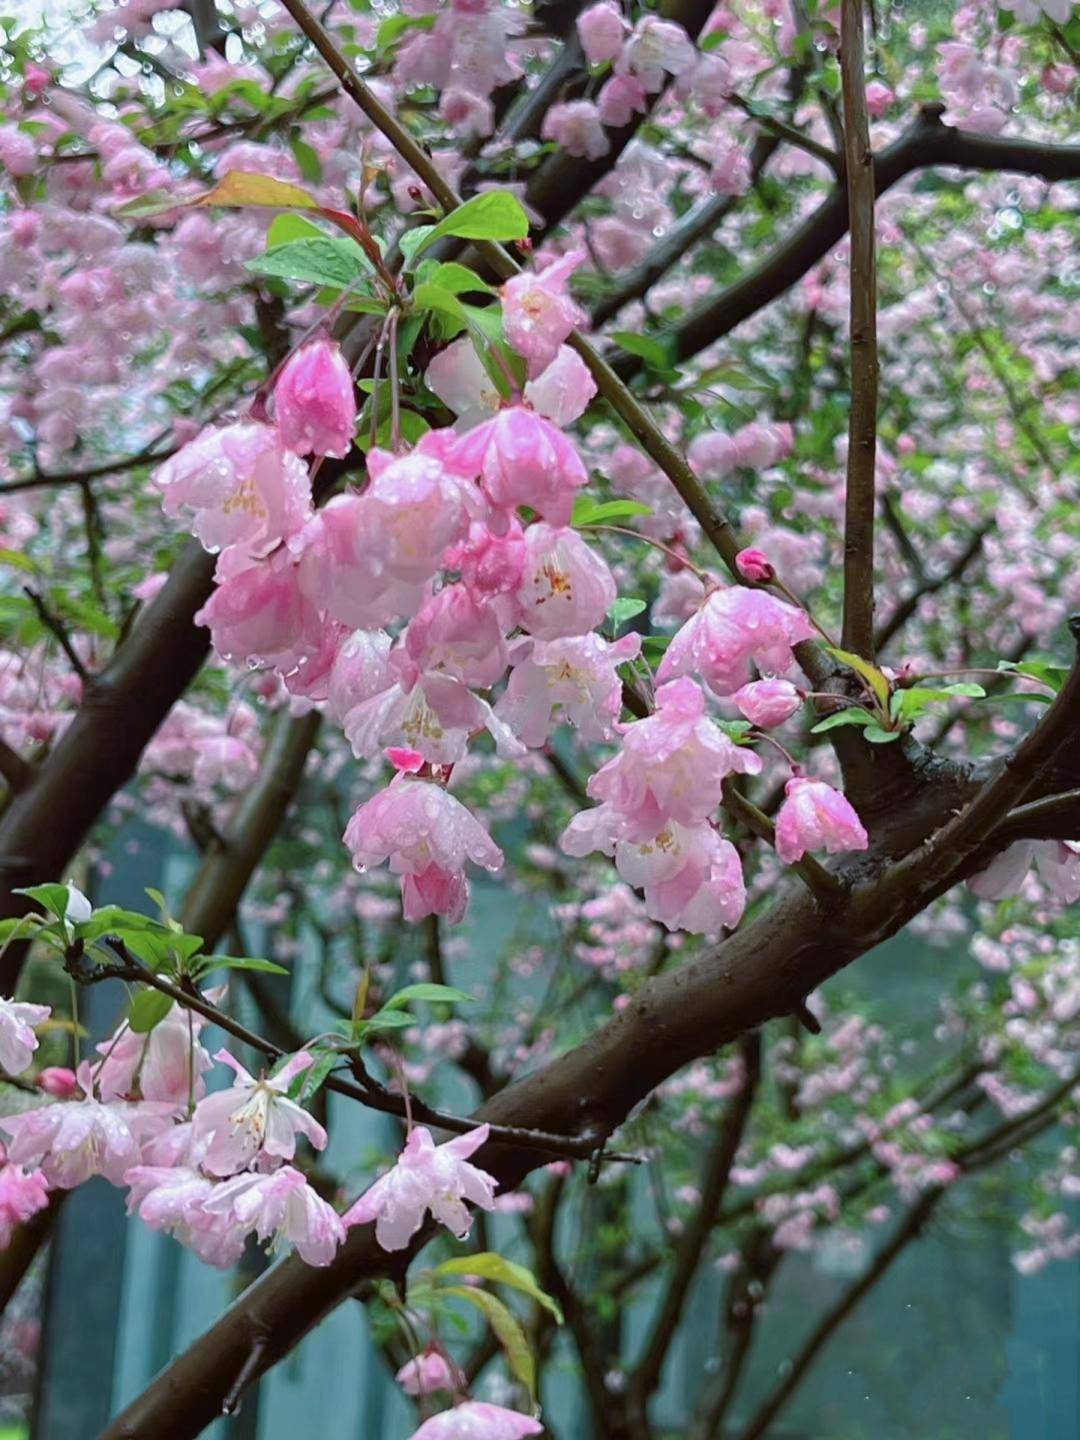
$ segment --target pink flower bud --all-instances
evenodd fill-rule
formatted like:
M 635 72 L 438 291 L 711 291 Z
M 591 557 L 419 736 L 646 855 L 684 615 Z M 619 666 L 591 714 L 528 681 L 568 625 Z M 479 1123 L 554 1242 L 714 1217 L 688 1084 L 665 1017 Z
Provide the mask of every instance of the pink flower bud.
M 57 1066 L 44 1068 L 37 1077 L 36 1083 L 43 1092 L 59 1099 L 71 1099 L 75 1094 L 78 1087 L 75 1072 L 69 1068 Z
M 397 1373 L 395 1378 L 406 1394 L 413 1396 L 427 1395 L 440 1391 L 453 1391 L 461 1386 L 462 1378 L 458 1369 L 439 1352 L 429 1348 L 422 1354 L 406 1363 Z
M 315 454 L 342 458 L 348 453 L 354 434 L 356 418 L 355 394 L 349 367 L 336 343 L 322 336 L 298 348 L 286 363 L 274 389 L 278 427 L 285 447 L 298 454 Z
M 760 583 L 771 581 L 775 578 L 775 570 L 763 551 L 752 548 L 741 550 L 736 557 L 736 566 L 743 579 Z
M 741 687 L 732 697 L 745 718 L 760 728 L 768 728 L 784 723 L 802 704 L 802 697 L 795 685 L 785 679 L 767 679 L 748 683 Z

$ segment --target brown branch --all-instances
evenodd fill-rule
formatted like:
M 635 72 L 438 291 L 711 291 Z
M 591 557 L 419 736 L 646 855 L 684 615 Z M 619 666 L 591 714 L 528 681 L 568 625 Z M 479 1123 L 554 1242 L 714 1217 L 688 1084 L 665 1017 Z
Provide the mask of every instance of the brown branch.
M 12 791 L 21 791 L 32 781 L 34 769 L 8 742 L 0 738 L 0 774 Z
M 878 383 L 874 157 L 871 149 L 865 87 L 864 21 L 863 0 L 842 0 L 840 59 L 844 102 L 845 168 L 851 236 L 850 253 L 850 403 L 844 525 L 844 583 L 842 644 L 871 662 L 874 657 L 874 526 L 876 506 L 875 480 Z

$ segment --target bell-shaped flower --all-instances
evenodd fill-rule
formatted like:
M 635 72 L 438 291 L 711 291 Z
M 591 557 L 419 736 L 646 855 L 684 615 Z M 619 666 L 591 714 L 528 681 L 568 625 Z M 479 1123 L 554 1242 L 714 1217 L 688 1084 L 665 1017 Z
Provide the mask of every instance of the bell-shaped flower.
M 619 6 L 612 0 L 598 0 L 578 15 L 576 23 L 579 39 L 586 58 L 590 64 L 598 64 L 616 59 L 620 52 L 626 33 L 626 24 Z
M 125 1022 L 111 1038 L 98 1044 L 97 1051 L 103 1058 L 95 1067 L 95 1081 L 100 1098 L 105 1102 L 136 1098 L 169 1104 L 177 1109 L 186 1107 L 190 1098 L 197 1100 L 206 1092 L 202 1075 L 213 1065 L 210 1056 L 198 1038 L 206 1023 L 204 1018 L 174 1003 L 162 1020 L 147 1033 L 135 1033 Z
M 503 632 L 493 607 L 480 603 L 466 584 L 450 584 L 428 599 L 410 621 L 404 637 L 405 652 L 419 671 L 437 670 L 469 685 L 487 689 L 500 679 L 508 663 L 507 650 Z
M 546 640 L 585 634 L 601 623 L 618 595 L 616 583 L 604 559 L 574 530 L 540 523 L 529 526 L 525 533 L 525 552 L 521 580 L 515 592 L 520 624 L 535 637 Z
M 439 784 L 398 774 L 388 787 L 360 806 L 345 829 L 344 841 L 359 872 L 388 861 L 392 872 L 402 877 L 402 894 L 405 919 L 412 922 L 432 913 L 445 915 L 454 923 L 462 918 L 469 897 L 464 867 L 467 861 L 491 871 L 500 869 L 504 855 L 475 817 Z
M 1080 899 L 1080 843 L 1052 840 L 1019 840 L 1010 845 L 992 860 L 988 866 L 971 877 L 967 885 L 980 899 L 996 901 L 1018 894 L 1033 861 L 1044 884 L 1059 903 L 1071 904 Z
M 697 52 L 685 29 L 679 24 L 651 15 L 646 15 L 638 20 L 631 35 L 624 45 L 615 63 L 615 72 L 634 74 L 648 93 L 656 93 L 664 87 L 668 76 L 678 76 L 693 66 L 697 58 Z
M 313 1063 L 314 1056 L 302 1050 L 290 1057 L 274 1076 L 256 1079 L 224 1048 L 213 1057 L 231 1068 L 238 1078 L 231 1088 L 210 1093 L 197 1104 L 193 1119 L 193 1139 L 207 1142 L 201 1165 L 212 1174 L 227 1177 L 259 1161 L 291 1160 L 295 1153 L 297 1133 L 304 1135 L 316 1149 L 322 1150 L 328 1141 L 325 1129 L 286 1094 L 293 1079 Z
M 409 453 L 398 456 L 373 448 L 368 454 L 367 466 L 370 483 L 363 497 L 372 513 L 372 549 L 381 556 L 386 571 L 403 582 L 425 583 L 438 571 L 444 549 L 466 537 L 471 519 L 482 519 L 484 504 L 474 488 L 465 482 L 465 470 L 457 462 L 456 441 L 450 431 L 431 431 Z
M 298 556 L 298 581 L 300 592 L 313 612 L 323 612 L 339 625 L 369 630 L 390 623 L 411 612 L 422 601 L 426 580 L 403 581 L 388 572 L 379 542 L 378 517 L 365 496 L 345 495 L 333 497 L 308 524 L 294 546 Z
M 223 1269 L 235 1265 L 243 1252 L 247 1230 L 234 1222 L 227 1213 L 207 1213 L 203 1204 L 215 1191 L 216 1183 L 194 1168 L 184 1165 L 139 1165 L 126 1172 L 123 1180 L 130 1187 L 126 1203 L 129 1215 L 137 1215 L 151 1230 L 168 1234 L 193 1251 L 204 1262 Z
M 205 1213 L 224 1217 L 244 1233 L 255 1232 L 260 1240 L 291 1244 L 306 1264 L 318 1267 L 329 1265 L 345 1237 L 345 1224 L 336 1211 L 313 1190 L 302 1173 L 287 1165 L 269 1174 L 243 1174 L 215 1186 L 201 1204 Z
M 561 718 L 572 724 L 586 741 L 611 740 L 623 705 L 623 690 L 617 667 L 640 654 L 640 635 L 632 632 L 611 643 L 593 631 L 585 635 L 543 642 L 525 642 L 515 657 L 506 689 L 495 707 L 496 713 L 530 749 L 544 745 Z
M 34 1028 L 44 1023 L 51 1015 L 51 1007 L 0 998 L 0 1069 L 10 1076 L 19 1076 L 29 1067 L 39 1043 Z
M 525 384 L 524 397 L 534 410 L 558 427 L 567 428 L 580 418 L 597 392 L 597 383 L 582 358 L 567 345 L 561 345 L 553 359 L 543 371 Z
M 425 376 L 426 385 L 459 417 L 457 429 L 465 432 L 497 412 L 502 404 L 502 398 L 470 339 L 462 336 L 450 344 L 431 361 Z M 524 399 L 532 409 L 559 427 L 569 426 L 582 415 L 596 392 L 596 383 L 579 355 L 566 345 L 560 345 L 554 358 L 536 378 L 527 382 L 524 389 Z
M 784 675 L 794 663 L 792 646 L 813 636 L 813 627 L 804 612 L 766 592 L 738 586 L 714 590 L 694 616 L 675 634 L 658 668 L 657 679 L 662 682 L 686 675 L 699 675 L 717 696 L 730 696 L 750 679 L 751 662 L 765 675 Z
M 392 641 L 385 631 L 358 629 L 346 637 L 338 647 L 330 672 L 327 693 L 328 708 L 339 722 L 357 705 L 388 688 L 394 681 L 387 663 Z
M 797 711 L 802 703 L 802 695 L 790 681 L 775 678 L 747 683 L 735 692 L 732 699 L 744 717 L 752 724 L 760 728 L 769 728 L 783 723 Z
M 260 559 L 304 526 L 311 513 L 310 481 L 305 463 L 283 446 L 276 427 L 251 420 L 221 427 L 207 427 L 154 472 L 153 483 L 162 492 L 164 512 L 172 518 L 186 517 L 194 534 L 209 552 L 230 551 L 230 558 Z
M 494 1210 L 496 1181 L 491 1175 L 469 1163 L 469 1158 L 486 1143 L 490 1128 L 485 1124 L 438 1147 L 427 1129 L 414 1126 L 394 1168 L 377 1180 L 342 1216 L 346 1226 L 375 1221 L 377 1243 L 388 1251 L 402 1250 L 421 1227 L 428 1211 L 460 1240 L 468 1235 L 473 1220 L 465 1201 L 489 1211 Z
M 16 1229 L 48 1204 L 48 1186 L 44 1174 L 39 1170 L 28 1171 L 18 1164 L 4 1163 L 4 1147 L 0 1143 L 0 1251 L 6 1250 Z
M 824 849 L 830 854 L 851 850 L 865 850 L 869 843 L 868 836 L 856 812 L 845 796 L 824 782 L 796 775 L 786 783 L 784 801 L 777 816 L 775 832 L 776 851 L 782 861 L 789 864 L 801 859 L 807 851 Z
M 429 1418 L 411 1435 L 410 1440 L 521 1440 L 525 1437 L 543 1434 L 543 1424 L 531 1416 L 490 1403 L 469 1400 Z
M 563 526 L 569 523 L 576 491 L 587 482 L 587 473 L 575 445 L 556 427 L 527 406 L 517 405 L 500 410 L 489 420 L 478 425 L 461 436 L 453 450 L 452 463 L 463 472 L 480 478 L 482 488 L 493 509 L 488 524 L 496 534 L 507 529 L 519 506 L 528 506 L 552 525 Z
M 286 674 L 302 664 L 304 660 L 319 652 L 324 624 L 316 608 L 300 589 L 298 568 L 284 548 L 266 559 L 255 563 L 217 585 L 209 600 L 195 616 L 195 623 L 209 627 L 215 651 L 223 658 L 251 665 L 267 665 Z
M 464 1385 L 464 1378 L 457 1366 L 440 1351 L 429 1347 L 421 1354 L 403 1365 L 395 1375 L 395 1379 L 405 1393 L 411 1396 L 429 1395 L 441 1391 L 455 1391 Z
M 316 455 L 343 458 L 348 454 L 354 436 L 357 412 L 354 387 L 349 367 L 338 345 L 327 337 L 320 336 L 302 345 L 286 361 L 274 388 L 275 415 L 282 440 L 287 449 L 301 455 Z
M 591 797 L 610 803 L 629 823 L 627 838 L 648 840 L 672 821 L 690 827 L 708 819 L 720 803 L 724 778 L 732 773 L 759 774 L 762 762 L 754 752 L 733 742 L 705 713 L 705 695 L 693 681 L 684 678 L 659 687 L 656 696 L 656 713 L 625 726 L 621 751 L 590 778 L 586 788 Z
M 80 1065 L 78 1078 L 85 1098 L 54 1103 L 0 1118 L 0 1128 L 9 1135 L 8 1158 L 12 1163 L 41 1168 L 50 1188 L 74 1188 L 99 1173 L 115 1185 L 122 1184 L 125 1171 L 141 1163 L 143 1143 L 170 1125 L 173 1105 L 155 1102 L 103 1103 L 93 1097 L 91 1068 L 88 1061 Z
M 568 281 L 573 272 L 587 258 L 584 249 L 573 249 L 549 264 L 539 273 L 523 271 L 509 279 L 502 287 L 504 329 L 507 341 L 526 362 L 529 377 L 534 380 L 554 361 L 562 344 L 573 329 L 585 323 L 588 317 L 568 293 Z

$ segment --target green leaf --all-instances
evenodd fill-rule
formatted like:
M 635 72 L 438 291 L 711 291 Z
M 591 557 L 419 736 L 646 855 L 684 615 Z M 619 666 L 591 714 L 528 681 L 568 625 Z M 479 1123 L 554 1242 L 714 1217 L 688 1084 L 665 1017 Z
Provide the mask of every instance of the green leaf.
M 431 225 L 417 225 L 403 232 L 399 238 L 398 243 L 404 261 L 404 265 L 407 270 L 412 268 L 416 256 L 427 243 L 430 236 L 435 227 Z
M 431 311 L 448 316 L 463 326 L 468 325 L 468 317 L 464 305 L 452 292 L 430 282 L 418 284 L 413 293 L 413 304 L 418 310 Z
M 874 716 L 862 707 L 849 707 L 827 717 L 816 724 L 811 729 L 810 734 L 822 733 L 842 726 L 855 725 L 869 726 L 877 723 Z
M 833 646 L 825 646 L 827 651 L 861 676 L 867 683 L 884 710 L 888 708 L 890 688 L 887 677 L 875 666 L 856 654 Z
M 407 1028 L 417 1023 L 414 1017 L 404 1010 L 387 1010 L 385 1007 L 367 1019 L 360 1022 L 354 1027 L 357 1038 L 361 1038 L 369 1033 Z
M 341 1058 L 340 1052 L 331 1048 L 314 1052 L 316 1058 L 310 1066 L 295 1077 L 289 1088 L 289 1098 L 295 1100 L 308 1100 L 316 1094 Z
M 467 992 L 448 985 L 426 982 L 422 982 L 407 986 L 394 994 L 384 1005 L 379 1013 L 398 1010 L 414 1002 L 439 1003 L 474 1003 L 474 997 Z
M 32 559 L 23 553 L 12 549 L 0 548 L 0 563 L 27 573 L 35 573 L 37 567 Z
M 286 212 L 275 216 L 267 230 L 266 245 L 267 251 L 274 250 L 294 241 L 311 238 L 328 238 L 325 231 L 311 221 L 301 216 Z
M 200 956 L 200 968 L 206 971 L 220 969 L 236 970 L 285 975 L 291 973 L 288 968 L 265 959 L 246 957 L 235 957 L 223 955 Z
M 647 660 L 653 664 L 657 664 L 666 652 L 673 637 L 661 635 L 650 635 L 642 637 L 642 650 Z
M 900 739 L 900 732 L 896 730 L 885 730 L 875 722 L 867 726 L 863 732 L 866 739 L 872 743 L 879 744 L 891 743 Z
M 290 146 L 302 178 L 311 183 L 318 184 L 322 178 L 322 166 L 316 151 L 309 144 L 295 136 L 290 139 Z
M 726 735 L 738 743 L 743 743 L 754 727 L 751 722 L 744 720 L 719 720 L 715 722 Z
M 153 988 L 146 988 L 139 991 L 132 1000 L 129 1012 L 129 1026 L 135 1034 L 148 1034 L 162 1021 L 171 1009 L 173 1004 L 171 997 Z
M 1014 673 L 1028 676 L 1044 684 L 1056 693 L 1060 691 L 1070 667 L 1052 662 L 1029 661 L 1020 663 L 1000 661 L 997 668 L 1001 672 Z
M 49 883 L 40 885 L 14 889 L 12 893 L 26 896 L 35 901 L 58 919 L 64 919 L 69 898 L 68 887 L 57 883 Z
M 526 1387 L 531 1399 L 535 1402 L 535 1362 L 526 1336 L 520 1322 L 509 1307 L 496 1296 L 485 1290 L 462 1287 L 448 1287 L 448 1293 L 474 1306 L 484 1315 L 505 1352 L 511 1373 Z
M 474 293 L 496 294 L 495 290 L 470 268 L 455 262 L 436 263 L 428 261 L 421 268 L 421 272 L 426 272 L 430 265 L 430 273 L 421 273 L 417 276 L 424 281 L 435 285 L 456 295 Z
M 345 236 L 334 237 L 319 235 L 287 242 L 246 263 L 246 268 L 257 273 L 343 289 L 373 269 L 360 244 Z
M 620 331 L 612 334 L 610 338 L 624 350 L 642 358 L 653 368 L 668 369 L 671 363 L 670 345 L 655 338 L 634 332 Z
M 541 1288 L 532 1272 L 525 1266 L 509 1260 L 496 1252 L 481 1252 L 477 1254 L 456 1257 L 440 1264 L 434 1270 L 434 1275 L 467 1275 L 507 1285 L 529 1296 L 549 1311 L 560 1326 L 564 1323 L 563 1314 L 555 1299 Z
M 607 613 L 612 625 L 612 635 L 617 635 L 621 627 L 629 620 L 646 610 L 648 602 L 638 597 L 618 597 Z
M 520 201 L 508 191 L 492 190 L 475 196 L 457 207 L 432 227 L 413 250 L 413 258 L 438 238 L 452 236 L 472 240 L 487 240 L 495 242 L 508 242 L 524 239 L 528 236 L 529 224 L 527 215 Z
M 601 502 L 584 495 L 579 495 L 574 503 L 571 519 L 572 527 L 581 528 L 611 521 L 618 521 L 652 513 L 651 508 L 641 502 L 630 500 L 620 500 Z

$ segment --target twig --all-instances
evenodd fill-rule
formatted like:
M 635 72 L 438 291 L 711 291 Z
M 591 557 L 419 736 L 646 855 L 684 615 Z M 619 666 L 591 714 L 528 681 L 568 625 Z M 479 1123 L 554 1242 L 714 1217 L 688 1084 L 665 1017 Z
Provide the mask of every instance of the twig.
M 878 380 L 876 317 L 875 204 L 874 159 L 870 144 L 865 75 L 863 0 L 842 0 L 840 57 L 844 104 L 845 165 L 850 223 L 850 355 L 851 387 L 844 529 L 844 591 L 842 645 L 868 660 L 874 659 L 874 542 L 876 435 Z
M 49 609 L 41 595 L 31 587 L 23 586 L 24 592 L 30 600 L 42 623 L 52 634 L 59 644 L 74 671 L 85 684 L 91 677 L 74 647 L 63 622 Z

